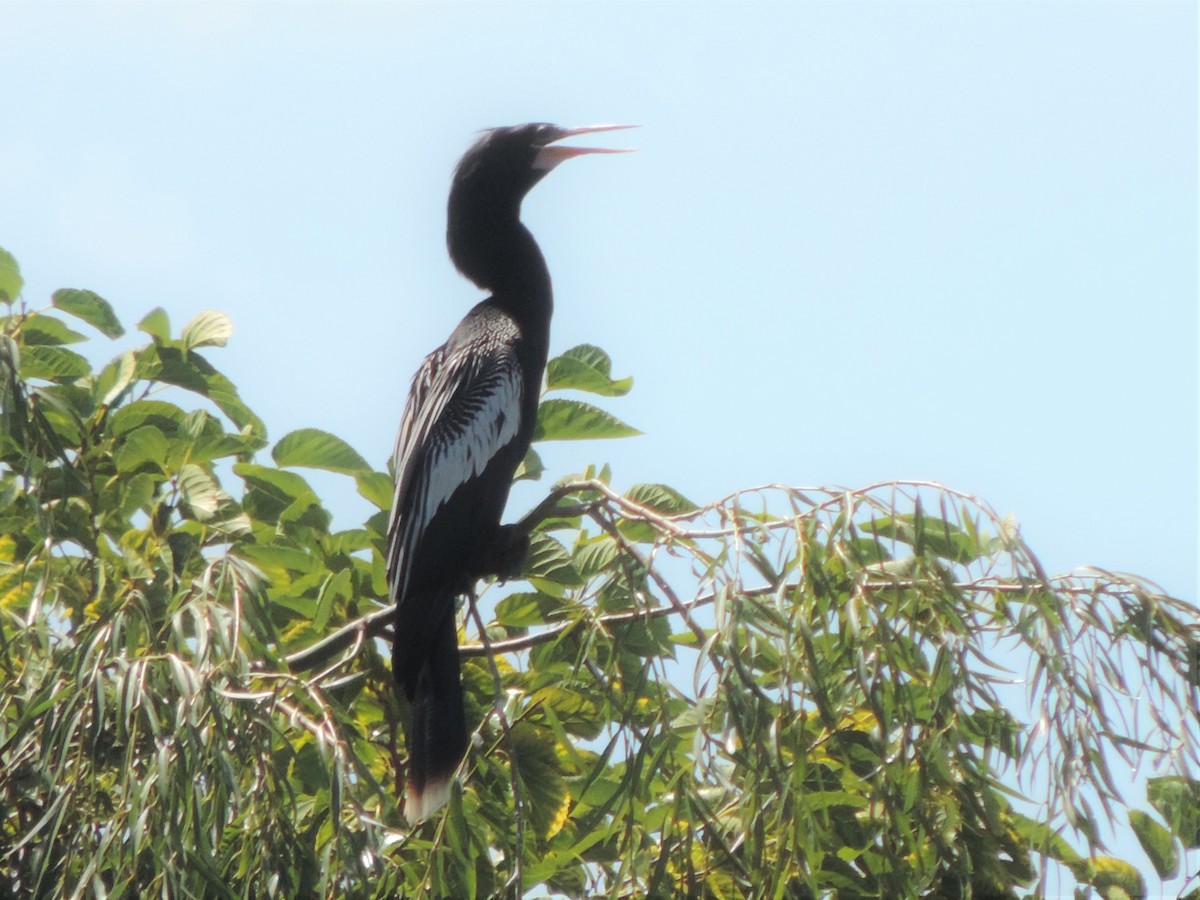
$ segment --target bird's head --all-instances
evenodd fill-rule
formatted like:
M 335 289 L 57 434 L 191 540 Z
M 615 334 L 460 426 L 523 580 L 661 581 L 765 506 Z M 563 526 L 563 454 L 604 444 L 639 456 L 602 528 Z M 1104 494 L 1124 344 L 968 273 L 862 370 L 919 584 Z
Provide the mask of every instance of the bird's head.
M 633 126 L 613 125 L 565 128 L 541 122 L 487 130 L 465 154 L 454 173 L 448 207 L 447 240 L 451 257 L 459 271 L 480 287 L 494 289 L 503 284 L 511 285 L 528 280 L 531 274 L 547 277 L 536 246 L 519 222 L 521 203 L 528 191 L 562 161 L 582 154 L 625 152 L 620 150 L 563 145 L 558 142 L 571 137 Z M 513 240 L 531 248 L 538 264 L 522 266 L 513 254 Z
M 582 135 L 631 127 L 624 125 L 607 125 L 567 128 L 545 123 L 530 123 L 521 125 L 487 130 L 465 154 L 455 171 L 451 195 L 451 213 L 458 202 L 461 211 L 472 215 L 489 214 L 519 214 L 520 203 L 529 190 L 561 162 L 572 157 L 592 153 L 626 152 L 620 149 L 579 147 L 557 144 L 561 140 Z

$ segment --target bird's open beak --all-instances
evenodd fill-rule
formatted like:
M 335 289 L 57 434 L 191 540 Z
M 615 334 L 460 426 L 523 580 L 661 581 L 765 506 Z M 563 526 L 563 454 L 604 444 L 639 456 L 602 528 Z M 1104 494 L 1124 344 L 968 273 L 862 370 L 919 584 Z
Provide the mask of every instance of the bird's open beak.
M 534 161 L 534 168 L 549 170 L 566 160 L 581 155 L 593 153 L 614 153 L 633 152 L 628 148 L 594 148 L 560 145 L 556 142 L 581 135 L 639 127 L 634 125 L 609 124 L 579 127 L 566 129 L 550 144 L 540 149 Z

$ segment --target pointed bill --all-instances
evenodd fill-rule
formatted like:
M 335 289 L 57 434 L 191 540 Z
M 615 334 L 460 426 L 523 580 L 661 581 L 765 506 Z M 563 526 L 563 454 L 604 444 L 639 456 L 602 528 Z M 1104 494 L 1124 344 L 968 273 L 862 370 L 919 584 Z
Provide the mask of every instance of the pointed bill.
M 601 153 L 615 153 L 634 152 L 629 148 L 596 148 L 569 146 L 562 146 L 556 142 L 587 134 L 634 128 L 639 126 L 619 124 L 607 124 L 563 129 L 562 133 L 554 139 L 554 143 L 545 146 L 538 153 L 534 163 L 535 168 L 548 171 L 567 159 L 586 154 Z

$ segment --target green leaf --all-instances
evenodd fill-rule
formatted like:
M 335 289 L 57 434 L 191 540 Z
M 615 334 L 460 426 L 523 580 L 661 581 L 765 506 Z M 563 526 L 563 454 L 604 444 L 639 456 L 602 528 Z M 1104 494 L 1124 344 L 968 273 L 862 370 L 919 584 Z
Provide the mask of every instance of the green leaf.
M 11 303 L 20 295 L 24 284 L 17 261 L 6 249 L 0 247 L 0 302 Z
M 52 294 L 52 305 L 88 323 L 108 337 L 115 338 L 123 335 L 125 331 L 108 301 L 91 291 L 76 289 L 60 289 Z
M 182 427 L 186 415 L 182 409 L 174 404 L 164 401 L 149 399 L 143 399 L 128 404 L 113 412 L 110 419 L 110 430 L 117 436 L 130 432 L 144 424 L 153 424 L 166 435 L 175 435 Z
M 620 438 L 638 435 L 642 433 L 608 413 L 589 404 L 574 400 L 558 399 L 548 399 L 541 402 L 538 412 L 538 419 L 534 435 L 534 441 L 596 439 Z
M 496 621 L 508 627 L 524 627 L 543 624 L 561 618 L 564 608 L 562 599 L 538 592 L 514 592 L 496 603 L 495 616 Z
M 115 464 L 118 472 L 127 473 L 132 472 L 145 463 L 150 462 L 160 467 L 164 466 L 169 447 L 169 443 L 163 432 L 153 425 L 144 425 L 130 432 L 124 439 L 115 457 Z
M 334 435 L 318 429 L 308 428 L 291 432 L 279 440 L 272 450 L 272 456 L 277 465 L 284 467 L 305 467 L 321 469 L 355 476 L 372 472 L 371 467 L 349 444 Z
M 1165 776 L 1148 779 L 1147 794 L 1152 805 L 1163 817 L 1187 849 L 1200 848 L 1200 781 L 1180 776 Z
M 1168 829 L 1140 810 L 1132 810 L 1127 814 L 1134 832 L 1159 876 L 1164 879 L 1173 878 L 1178 870 L 1179 863 L 1173 836 Z
M 136 374 L 136 358 L 133 351 L 126 351 L 107 365 L 98 375 L 95 384 L 95 391 L 98 396 L 100 404 L 109 406 L 120 397 L 133 381 Z
M 33 314 L 23 317 L 15 316 L 7 317 L 4 323 L 6 329 L 10 322 L 19 324 L 20 336 L 24 345 L 58 345 L 75 343 L 87 340 L 86 336 L 71 329 L 58 318 L 39 314 Z
M 910 545 L 920 553 L 930 552 L 940 558 L 963 564 L 971 563 L 980 557 L 984 552 L 979 543 L 972 536 L 955 525 L 923 513 L 918 505 L 918 513 L 876 518 L 863 523 L 859 526 L 863 531 Z
M 170 326 L 168 314 L 162 307 L 156 307 L 139 321 L 137 328 L 152 337 L 157 342 L 165 342 L 170 340 Z
M 1094 887 L 1104 900 L 1130 900 L 1147 897 L 1145 881 L 1140 872 L 1130 864 L 1120 859 L 1102 856 L 1094 856 L 1073 870 L 1076 875 Z
M 21 352 L 20 365 L 21 374 L 26 378 L 57 379 L 71 379 L 86 376 L 92 369 L 87 359 L 79 354 L 61 347 L 40 345 L 25 346 Z
M 697 505 L 670 486 L 652 483 L 636 484 L 626 493 L 627 498 L 638 504 L 667 515 L 688 514 L 698 509 Z
M 514 761 L 526 791 L 525 799 L 533 826 L 539 837 L 548 838 L 561 828 L 566 819 L 570 796 L 555 749 L 555 741 L 550 730 L 520 722 L 510 730 Z
M 557 593 L 554 585 L 578 586 L 583 580 L 572 564 L 570 555 L 558 541 L 542 533 L 533 533 L 530 538 L 530 549 L 525 562 L 524 575 L 537 587 L 547 593 Z
M 382 472 L 371 471 L 356 475 L 356 484 L 358 492 L 362 497 L 370 502 L 380 510 L 390 510 L 394 492 L 394 482 L 392 477 Z
M 539 455 L 536 451 L 530 448 L 527 452 L 522 462 L 514 475 L 514 481 L 527 480 L 538 480 L 544 472 L 544 466 Z
M 222 312 L 210 310 L 201 312 L 185 326 L 181 335 L 181 342 L 187 350 L 208 346 L 224 347 L 233 332 L 233 325 L 228 316 Z
M 303 498 L 307 500 L 315 498 L 315 494 L 306 480 L 298 474 L 275 468 L 251 463 L 239 463 L 234 465 L 234 472 L 245 480 L 248 486 L 261 490 L 268 490 L 274 495 L 290 502 Z
M 180 471 L 178 480 L 181 493 L 184 499 L 198 519 L 203 520 L 212 517 L 227 497 L 214 478 L 199 466 L 187 464 Z
M 549 361 L 546 369 L 547 391 L 571 389 L 584 391 L 604 396 L 620 396 L 629 392 L 633 382 L 632 377 L 614 381 L 611 376 L 611 360 L 603 350 L 592 345 L 580 345 Z

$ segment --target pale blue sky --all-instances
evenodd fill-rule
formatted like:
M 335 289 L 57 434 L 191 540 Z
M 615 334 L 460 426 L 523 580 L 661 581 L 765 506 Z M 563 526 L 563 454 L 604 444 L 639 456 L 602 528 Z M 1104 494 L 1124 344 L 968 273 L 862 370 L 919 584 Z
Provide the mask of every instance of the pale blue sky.
M 339 433 L 380 466 L 390 449 L 410 373 L 479 296 L 445 259 L 444 199 L 451 168 L 478 128 L 538 119 L 573 125 L 615 121 L 644 126 L 606 139 L 640 153 L 568 162 L 529 196 L 525 217 L 544 248 L 557 288 L 554 351 L 585 341 L 601 344 L 636 389 L 608 407 L 647 434 L 622 443 L 557 445 L 546 457 L 554 477 L 610 460 L 618 485 L 665 480 L 699 501 L 764 481 L 855 486 L 890 478 L 936 478 L 1013 513 L 1051 571 L 1087 564 L 1138 572 L 1194 600 L 1197 563 L 1197 10 L 1195 3 L 985 3 L 136 5 L 0 4 L 5 73 L 0 122 L 0 240 L 21 262 L 33 305 L 61 286 L 91 287 L 110 300 L 129 327 L 153 305 L 165 305 L 177 327 L 205 307 L 229 312 L 237 329 L 228 349 L 212 354 L 277 436 L 310 425 Z M 348 483 L 328 480 L 325 499 L 349 516 L 360 508 Z M 536 500 L 536 487 L 514 498 L 523 509 Z

